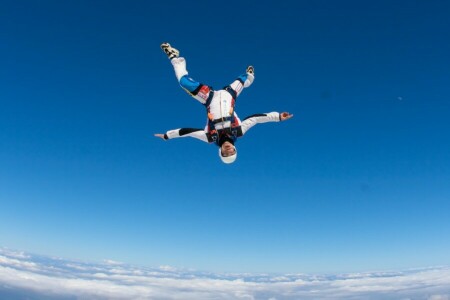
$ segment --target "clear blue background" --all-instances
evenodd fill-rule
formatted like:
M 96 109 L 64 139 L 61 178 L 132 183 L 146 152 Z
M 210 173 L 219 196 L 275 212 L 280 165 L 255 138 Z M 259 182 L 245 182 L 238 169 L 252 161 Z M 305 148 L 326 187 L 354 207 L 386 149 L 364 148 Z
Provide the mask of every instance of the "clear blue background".
M 169 265 L 214 271 L 323 272 L 403 268 L 450 263 L 450 38 L 449 1 L 163 1 L 7 1 L 0 3 L 0 245 L 40 253 L 95 261 L 106 258 L 143 265 Z M 237 112 L 242 116 L 273 111 L 291 111 L 295 116 L 291 121 L 257 125 L 238 144 L 238 161 L 231 166 L 220 163 L 215 147 L 190 138 L 165 142 L 152 136 L 179 127 L 204 127 L 205 109 L 178 87 L 171 65 L 158 46 L 166 40 L 185 55 L 192 77 L 218 88 L 228 84 L 250 64 L 255 65 L 256 82 L 238 98 Z

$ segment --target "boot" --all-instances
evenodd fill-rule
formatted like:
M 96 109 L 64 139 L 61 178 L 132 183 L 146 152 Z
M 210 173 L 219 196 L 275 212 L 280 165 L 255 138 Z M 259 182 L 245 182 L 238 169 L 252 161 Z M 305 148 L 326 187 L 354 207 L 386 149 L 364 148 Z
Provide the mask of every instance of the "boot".
M 166 43 L 162 43 L 161 46 L 162 49 L 168 57 L 169 59 L 173 59 L 174 58 L 179 57 L 179 51 L 171 46 L 169 43 L 165 42 Z

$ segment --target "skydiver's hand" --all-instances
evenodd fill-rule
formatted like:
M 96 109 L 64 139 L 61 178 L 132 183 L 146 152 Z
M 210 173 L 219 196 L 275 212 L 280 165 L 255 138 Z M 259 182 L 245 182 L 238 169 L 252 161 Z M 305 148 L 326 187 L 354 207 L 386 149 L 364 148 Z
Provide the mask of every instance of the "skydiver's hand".
M 165 140 L 164 135 L 165 134 L 154 134 L 155 137 L 158 137 L 163 139 L 164 140 Z
M 287 112 L 284 112 L 280 113 L 280 121 L 285 121 L 293 117 L 293 114 L 291 114 Z

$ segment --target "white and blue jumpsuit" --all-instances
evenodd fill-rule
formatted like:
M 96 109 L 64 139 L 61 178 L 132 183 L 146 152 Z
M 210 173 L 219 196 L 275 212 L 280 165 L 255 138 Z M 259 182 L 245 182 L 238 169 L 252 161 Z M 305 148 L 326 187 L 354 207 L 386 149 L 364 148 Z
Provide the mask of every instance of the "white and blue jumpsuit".
M 178 57 L 171 60 L 178 81 L 181 87 L 189 93 L 195 99 L 205 106 L 207 113 L 207 123 L 204 129 L 192 128 L 180 128 L 167 131 L 164 136 L 164 139 L 170 139 L 182 137 L 192 137 L 210 143 L 215 143 L 220 147 L 224 139 L 231 140 L 233 144 L 237 139 L 245 134 L 250 128 L 259 123 L 272 122 L 277 122 L 281 120 L 279 112 L 275 112 L 260 114 L 255 114 L 246 118 L 242 122 L 234 110 L 236 100 L 243 90 L 251 85 L 254 80 L 254 75 L 250 73 L 246 73 L 241 75 L 229 85 L 220 90 L 214 90 L 209 86 L 201 83 L 189 77 L 186 67 L 186 60 L 182 57 Z

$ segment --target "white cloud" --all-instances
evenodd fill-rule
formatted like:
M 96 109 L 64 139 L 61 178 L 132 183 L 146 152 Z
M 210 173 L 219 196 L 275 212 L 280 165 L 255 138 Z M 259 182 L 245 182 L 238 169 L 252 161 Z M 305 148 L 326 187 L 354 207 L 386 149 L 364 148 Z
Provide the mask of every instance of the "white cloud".
M 23 268 L 28 269 L 34 269 L 36 266 L 36 264 L 32 262 L 22 261 L 4 256 L 0 255 L 0 265 L 6 265 Z
M 448 295 L 433 295 L 429 297 L 428 300 L 449 300 L 450 298 L 450 296 Z
M 12 255 L 0 249 L 0 285 L 50 296 L 73 296 L 78 298 L 109 299 L 266 299 L 374 299 L 413 299 L 450 300 L 450 267 L 444 267 L 412 270 L 397 272 L 344 274 L 327 276 L 300 274 L 271 275 L 267 274 L 223 274 L 205 273 L 164 266 L 157 268 L 132 267 L 122 263 L 91 264 L 27 255 Z
M 124 263 L 112 260 L 107 260 L 109 259 L 105 260 L 104 259 L 104 263 L 108 265 L 121 265 Z
M 16 251 L 9 249 L 5 248 L 1 247 L 3 248 L 0 248 L 0 254 L 2 253 L 7 256 L 13 258 L 25 259 L 29 258 L 29 255 L 27 255 L 22 251 Z
M 173 272 L 177 271 L 177 268 L 171 266 L 165 265 L 163 265 L 159 267 L 160 270 Z

